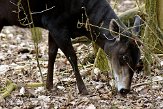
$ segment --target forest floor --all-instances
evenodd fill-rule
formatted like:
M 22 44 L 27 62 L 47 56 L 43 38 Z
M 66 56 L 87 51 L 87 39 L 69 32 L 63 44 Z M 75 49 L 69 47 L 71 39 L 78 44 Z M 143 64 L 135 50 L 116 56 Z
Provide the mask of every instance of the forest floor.
M 54 75 L 53 79 L 54 87 L 52 92 L 47 92 L 44 87 L 28 88 L 23 85 L 29 83 L 36 83 L 42 81 L 40 75 L 35 58 L 36 57 L 34 46 L 29 29 L 24 29 L 17 27 L 14 26 L 10 27 L 4 27 L 0 35 L 0 89 L 6 86 L 6 80 L 10 80 L 18 86 L 10 95 L 9 97 L 0 100 L 0 109 L 64 109 L 163 109 L 163 70 L 162 66 L 153 65 L 151 74 L 149 76 L 145 76 L 143 71 L 134 74 L 132 85 L 132 89 L 130 93 L 126 96 L 122 96 L 116 92 L 112 86 L 112 76 L 110 73 L 106 75 L 97 69 L 93 69 L 93 63 L 87 62 L 86 65 L 81 64 L 85 57 L 87 57 L 90 52 L 93 52 L 92 45 L 90 44 L 84 45 L 86 44 L 77 43 L 73 45 L 76 51 L 78 59 L 78 65 L 85 84 L 88 90 L 89 95 L 85 96 L 79 94 L 78 91 L 73 71 L 68 61 L 65 57 L 63 53 L 59 50 L 57 56 L 54 69 Z M 45 80 L 47 72 L 48 52 L 48 48 L 47 37 L 48 31 L 44 30 L 42 32 L 43 39 L 39 45 L 39 61 L 44 78 Z M 128 9 L 135 7 L 135 3 L 134 0 L 123 0 L 123 2 L 119 2 L 117 10 L 119 12 L 123 12 Z M 99 74 L 96 79 L 91 79 L 91 75 L 92 69 L 97 74 Z M 159 58 L 162 65 L 163 63 L 163 59 Z M 1 89 L 0 92 L 1 95 Z

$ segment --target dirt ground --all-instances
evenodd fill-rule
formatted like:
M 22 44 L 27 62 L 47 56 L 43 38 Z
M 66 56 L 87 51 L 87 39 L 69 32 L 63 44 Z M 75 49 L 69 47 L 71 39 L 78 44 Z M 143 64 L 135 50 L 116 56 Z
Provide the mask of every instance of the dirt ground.
M 59 50 L 56 61 L 54 71 L 53 84 L 54 82 L 54 88 L 52 92 L 47 92 L 44 87 L 30 88 L 24 87 L 23 84 L 28 83 L 33 83 L 42 81 L 40 75 L 35 58 L 35 51 L 33 43 L 31 39 L 31 35 L 29 29 L 24 29 L 17 27 L 13 26 L 11 27 L 4 27 L 0 35 L 0 89 L 4 88 L 7 79 L 18 85 L 18 87 L 13 91 L 9 97 L 0 100 L 0 109 L 163 109 L 163 70 L 162 66 L 154 65 L 152 67 L 152 73 L 148 76 L 144 76 L 143 71 L 134 74 L 132 85 L 132 90 L 127 96 L 123 97 L 116 92 L 113 87 L 112 76 L 110 73 L 108 78 L 106 75 L 101 73 L 98 69 L 93 69 L 93 64 L 89 62 L 85 65 L 80 64 L 86 56 L 91 52 L 93 52 L 91 43 L 87 45 L 83 44 L 74 44 L 74 47 L 77 52 L 79 69 L 90 95 L 85 96 L 79 95 L 73 71 L 69 63 L 62 52 Z M 44 30 L 42 32 L 43 39 L 39 45 L 39 49 L 40 53 L 39 58 L 41 68 L 44 78 L 46 78 L 47 70 L 48 50 L 47 41 L 47 37 L 48 31 Z M 128 9 L 135 7 L 135 0 L 123 0 L 118 2 L 115 10 L 119 12 L 123 12 Z M 101 76 L 96 79 L 92 80 L 91 75 L 92 69 L 99 76 Z M 163 61 L 160 60 L 161 65 L 163 65 Z M 113 6 L 115 2 L 111 2 L 112 6 Z M 0 90 L 0 95 L 2 91 Z

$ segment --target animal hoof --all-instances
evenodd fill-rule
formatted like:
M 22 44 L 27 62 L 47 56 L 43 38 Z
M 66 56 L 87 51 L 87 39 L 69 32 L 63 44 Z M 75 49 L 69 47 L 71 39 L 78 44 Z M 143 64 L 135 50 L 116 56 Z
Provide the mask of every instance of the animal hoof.
M 84 89 L 78 92 L 83 95 L 88 95 L 89 94 L 87 90 L 88 89 Z

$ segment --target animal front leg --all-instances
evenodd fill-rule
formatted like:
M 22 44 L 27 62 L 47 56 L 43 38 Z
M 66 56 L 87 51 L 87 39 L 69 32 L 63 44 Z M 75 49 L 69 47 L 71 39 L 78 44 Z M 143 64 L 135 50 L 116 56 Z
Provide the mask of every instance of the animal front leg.
M 75 73 L 75 75 L 76 79 L 79 92 L 80 93 L 84 95 L 87 95 L 88 93 L 88 92 L 83 81 L 81 76 L 79 72 L 79 70 L 77 64 L 77 58 L 74 50 L 73 47 L 70 51 L 70 48 L 68 52 L 66 52 L 66 56 L 68 59 Z
M 76 79 L 79 92 L 80 93 L 84 95 L 88 94 L 88 92 L 83 81 L 81 76 L 79 72 L 79 70 L 77 64 L 77 57 L 71 42 L 71 40 L 67 35 L 65 32 L 66 31 L 60 31 L 60 33 L 63 33 L 59 35 L 61 36 L 55 37 L 55 42 L 56 42 L 58 46 L 62 51 L 65 55 L 69 61 L 72 67 L 74 72 L 75 72 L 75 75 Z
M 66 43 L 66 45 L 64 48 L 61 44 L 60 47 L 62 51 L 63 51 L 70 63 L 72 67 L 74 72 L 75 72 L 75 75 L 76 79 L 79 92 L 80 93 L 84 95 L 87 95 L 88 93 L 88 92 L 83 81 L 81 76 L 79 72 L 79 70 L 77 64 L 77 57 L 71 43 L 70 42 L 65 42 L 64 45 Z

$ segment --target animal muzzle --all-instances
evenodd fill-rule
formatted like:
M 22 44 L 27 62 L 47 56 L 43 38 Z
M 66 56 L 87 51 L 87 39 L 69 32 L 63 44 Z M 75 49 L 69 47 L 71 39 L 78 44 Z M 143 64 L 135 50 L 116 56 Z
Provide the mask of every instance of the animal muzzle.
M 130 76 L 129 69 L 124 67 L 122 68 L 118 71 L 117 70 L 113 70 L 113 72 L 115 80 L 115 84 L 118 91 L 121 95 L 125 95 L 130 92 L 131 78 L 131 74 Z
M 121 88 L 119 92 L 121 95 L 125 95 L 131 91 L 128 89 L 126 89 L 122 88 L 122 90 Z

